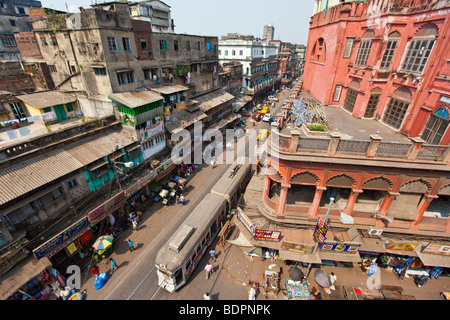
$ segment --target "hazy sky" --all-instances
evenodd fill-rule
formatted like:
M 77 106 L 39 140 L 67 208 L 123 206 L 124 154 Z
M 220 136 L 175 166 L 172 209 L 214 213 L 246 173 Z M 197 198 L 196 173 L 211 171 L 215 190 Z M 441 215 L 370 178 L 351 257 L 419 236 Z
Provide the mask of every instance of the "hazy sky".
M 275 27 L 275 39 L 298 44 L 306 44 L 308 35 L 309 21 L 313 11 L 314 0 L 168 0 L 163 2 L 171 6 L 171 13 L 174 20 L 176 33 L 185 33 L 189 34 L 220 37 L 229 33 L 237 33 L 262 37 L 264 25 L 271 24 Z M 42 6 L 66 12 L 66 3 L 70 12 L 77 12 L 78 7 L 89 8 L 92 3 L 101 3 L 107 1 L 97 0 L 41 0 Z

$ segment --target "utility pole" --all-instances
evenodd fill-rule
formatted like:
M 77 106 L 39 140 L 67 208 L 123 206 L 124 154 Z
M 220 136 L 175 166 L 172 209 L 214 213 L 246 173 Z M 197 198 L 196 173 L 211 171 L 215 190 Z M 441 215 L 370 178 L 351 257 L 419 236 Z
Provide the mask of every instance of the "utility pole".
M 330 197 L 330 201 L 329 206 L 327 210 L 325 218 L 324 219 L 326 224 L 328 218 L 331 207 L 333 203 L 334 199 L 333 197 Z M 307 278 L 308 277 L 311 270 L 312 263 L 309 263 L 306 273 L 305 277 Z M 312 255 L 315 255 L 317 251 L 319 244 L 320 243 L 316 241 L 315 247 L 314 247 Z M 324 240 L 325 242 L 325 239 Z

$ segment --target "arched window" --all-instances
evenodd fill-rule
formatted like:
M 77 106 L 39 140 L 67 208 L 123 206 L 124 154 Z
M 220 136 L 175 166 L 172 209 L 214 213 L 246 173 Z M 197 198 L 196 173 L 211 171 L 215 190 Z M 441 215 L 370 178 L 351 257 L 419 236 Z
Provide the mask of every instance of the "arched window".
M 354 79 L 349 85 L 345 99 L 344 104 L 344 109 L 350 112 L 354 112 L 353 111 L 356 101 L 360 84 L 358 80 Z
M 438 33 L 438 28 L 434 25 L 429 23 L 421 28 L 416 34 L 414 38 L 409 42 L 405 57 L 401 67 L 402 72 L 403 71 L 415 73 L 422 74 L 435 42 L 436 37 Z
M 371 92 L 369 100 L 364 116 L 366 118 L 373 118 L 379 102 L 382 92 L 382 90 L 378 87 L 376 88 L 374 88 Z
M 393 59 L 396 50 L 400 39 L 400 33 L 396 31 L 392 32 L 389 36 L 381 63 L 380 68 L 383 69 L 390 69 Z
M 325 42 L 323 38 L 319 38 L 314 45 L 314 46 L 311 53 L 311 61 L 315 62 L 324 63 L 326 59 L 326 47 Z
M 375 35 L 373 30 L 367 30 L 364 34 L 361 40 L 358 49 L 354 65 L 360 67 L 365 67 L 369 56 L 372 44 L 372 39 Z
M 443 106 L 439 108 L 434 114 L 431 114 L 429 119 L 421 135 L 423 140 L 427 141 L 428 144 L 435 145 L 439 145 L 442 139 L 448 128 L 450 120 L 449 111 L 447 107 Z
M 388 106 L 383 119 L 383 122 L 395 128 L 395 129 L 399 129 L 403 121 L 405 115 L 410 103 L 412 96 L 411 91 L 403 86 L 395 91 L 392 97 L 389 102 Z

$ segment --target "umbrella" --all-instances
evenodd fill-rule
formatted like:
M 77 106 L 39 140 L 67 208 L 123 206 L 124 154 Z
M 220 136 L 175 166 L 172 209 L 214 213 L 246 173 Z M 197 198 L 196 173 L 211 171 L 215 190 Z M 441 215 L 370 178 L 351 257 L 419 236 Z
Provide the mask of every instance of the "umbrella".
M 113 237 L 109 235 L 104 235 L 102 236 L 96 240 L 92 247 L 97 251 L 100 250 L 104 250 L 111 246 L 113 242 Z
M 304 276 L 302 270 L 297 267 L 291 267 L 289 270 L 289 275 L 292 280 L 297 281 L 301 281 Z
M 317 269 L 314 274 L 314 278 L 318 285 L 323 286 L 321 287 L 327 288 L 331 287 L 332 284 L 328 274 L 322 270 L 321 269 Z

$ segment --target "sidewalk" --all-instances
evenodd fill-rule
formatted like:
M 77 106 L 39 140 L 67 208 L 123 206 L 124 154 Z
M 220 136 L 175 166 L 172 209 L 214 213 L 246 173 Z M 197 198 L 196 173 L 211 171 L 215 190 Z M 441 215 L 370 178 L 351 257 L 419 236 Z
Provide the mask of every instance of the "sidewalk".
M 381 274 L 380 280 L 382 286 L 390 287 L 391 289 L 382 290 L 370 289 L 368 282 L 369 277 L 357 266 L 350 268 L 341 267 L 321 266 L 322 270 L 329 274 L 332 272 L 337 276 L 337 280 L 335 284 L 336 290 L 332 291 L 331 294 L 327 294 L 324 289 L 318 286 L 314 278 L 314 273 L 316 269 L 313 267 L 307 279 L 309 283 L 308 287 L 311 292 L 313 286 L 320 291 L 322 300 L 346 300 L 345 289 L 346 289 L 351 300 L 381 299 L 392 300 L 397 299 L 408 300 L 412 299 L 417 300 L 441 300 L 440 292 L 445 291 L 450 291 L 450 277 L 440 276 L 438 279 L 430 278 L 425 285 L 420 288 L 416 286 L 412 277 L 401 280 L 390 270 L 386 268 L 380 268 Z M 286 280 L 290 279 L 288 272 L 291 266 L 287 265 L 282 261 L 274 261 L 257 257 L 250 257 L 237 246 L 227 243 L 225 251 L 216 245 L 216 252 L 226 252 L 226 259 L 219 258 L 219 262 L 227 275 L 238 283 L 246 284 L 249 290 L 249 282 L 258 283 L 260 288 L 264 286 L 264 272 L 271 264 L 275 264 L 281 267 L 280 282 L 280 290 L 278 294 L 271 292 L 265 294 L 262 289 L 256 300 L 284 300 L 288 299 L 301 300 L 309 300 L 306 298 L 293 297 L 288 297 L 286 293 Z M 306 274 L 307 266 L 300 267 L 305 275 Z M 236 238 L 239 231 L 228 239 Z M 355 292 L 359 290 L 361 294 Z M 401 290 L 401 295 L 397 291 Z

